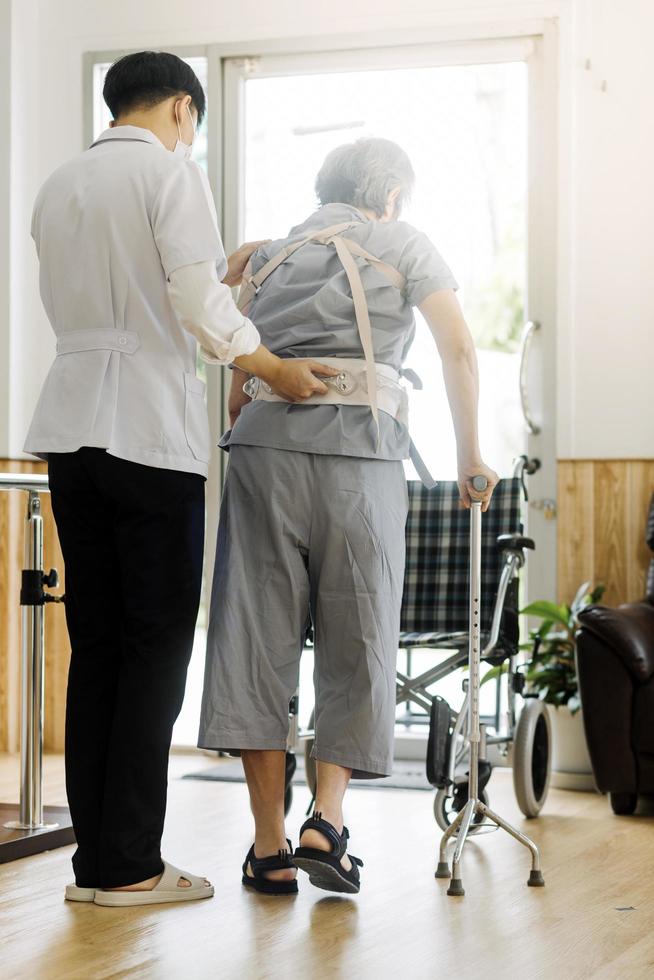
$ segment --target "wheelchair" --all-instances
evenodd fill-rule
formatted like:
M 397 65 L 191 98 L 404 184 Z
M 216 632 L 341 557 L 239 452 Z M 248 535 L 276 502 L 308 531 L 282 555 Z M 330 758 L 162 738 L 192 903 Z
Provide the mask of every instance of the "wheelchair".
M 434 814 L 439 827 L 446 831 L 468 800 L 468 681 L 463 677 L 463 704 L 455 710 L 433 688 L 448 675 L 465 667 L 468 660 L 469 512 L 460 506 L 457 482 L 441 482 L 432 490 L 410 479 L 406 542 L 406 559 L 399 648 L 406 653 L 407 671 L 396 671 L 396 703 L 406 708 L 396 725 L 429 727 L 425 767 L 429 781 L 435 788 Z M 526 817 L 536 817 L 545 803 L 549 786 L 552 738 L 546 705 L 536 697 L 524 696 L 524 676 L 520 668 L 519 575 L 535 542 L 523 535 L 522 506 L 528 500 L 524 475 L 535 472 L 539 464 L 524 456 L 517 459 L 513 476 L 499 482 L 482 526 L 481 567 L 481 660 L 489 666 L 489 679 L 495 683 L 494 713 L 482 717 L 479 756 L 479 798 L 488 805 L 488 784 L 493 768 L 488 749 L 512 767 L 514 789 L 519 808 Z M 292 797 L 291 780 L 296 767 L 295 753 L 303 745 L 307 783 L 314 797 L 316 785 L 315 764 L 311 754 L 314 740 L 313 713 L 306 730 L 298 729 L 298 695 L 290 704 L 289 749 L 287 753 L 286 808 L 290 808 Z M 411 672 L 416 657 L 425 650 L 440 657 L 439 662 L 416 675 Z M 494 829 L 481 820 L 470 833 Z M 518 696 L 524 701 L 518 716 Z

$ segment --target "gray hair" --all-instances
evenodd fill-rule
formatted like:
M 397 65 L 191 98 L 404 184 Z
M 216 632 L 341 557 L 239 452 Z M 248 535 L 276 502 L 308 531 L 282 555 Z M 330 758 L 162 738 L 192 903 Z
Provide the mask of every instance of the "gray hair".
M 316 178 L 315 189 L 321 204 L 342 203 L 372 210 L 379 218 L 385 213 L 389 193 L 396 188 L 401 188 L 396 203 L 396 216 L 410 196 L 415 176 L 409 157 L 401 147 L 392 141 L 381 138 L 361 138 L 352 143 L 340 145 L 328 154 Z

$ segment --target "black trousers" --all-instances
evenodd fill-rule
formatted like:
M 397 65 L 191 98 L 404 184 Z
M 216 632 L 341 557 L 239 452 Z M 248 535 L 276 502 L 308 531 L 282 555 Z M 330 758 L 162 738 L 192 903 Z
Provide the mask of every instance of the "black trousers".
M 49 476 L 53 509 L 65 562 L 66 615 L 72 651 L 67 694 L 66 733 L 66 786 L 78 847 L 73 859 L 76 883 L 84 887 L 114 887 L 135 883 L 162 872 L 160 846 L 166 806 L 168 757 L 173 725 L 181 708 L 200 597 L 204 533 L 204 478 L 199 475 L 155 468 L 119 459 L 99 449 L 83 448 L 75 453 L 49 455 Z

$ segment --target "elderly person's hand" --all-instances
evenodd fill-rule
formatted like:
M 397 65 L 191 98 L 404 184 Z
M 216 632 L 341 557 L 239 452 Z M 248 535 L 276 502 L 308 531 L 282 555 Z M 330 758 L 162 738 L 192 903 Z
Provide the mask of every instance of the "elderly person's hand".
M 461 500 L 465 508 L 470 508 L 472 501 L 482 501 L 482 512 L 487 512 L 493 491 L 499 480 L 498 474 L 480 460 L 458 464 L 458 483 Z M 473 488 L 472 479 L 476 476 L 484 476 L 487 481 L 487 488 L 483 491 L 477 491 Z
M 233 253 L 227 259 L 228 265 L 228 269 L 227 273 L 222 281 L 228 286 L 233 287 L 240 285 L 245 268 L 252 254 L 260 247 L 266 244 L 270 243 L 271 239 L 267 239 L 244 243 Z

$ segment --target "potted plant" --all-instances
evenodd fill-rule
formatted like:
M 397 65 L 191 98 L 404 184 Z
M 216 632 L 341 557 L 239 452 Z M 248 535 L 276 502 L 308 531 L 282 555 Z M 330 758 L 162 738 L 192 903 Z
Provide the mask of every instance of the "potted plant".
M 526 615 L 540 618 L 540 625 L 530 630 L 530 640 L 520 648 L 531 650 L 531 656 L 525 671 L 526 694 L 536 694 L 550 706 L 553 738 L 552 755 L 552 785 L 572 789 L 591 789 L 595 786 L 585 738 L 575 663 L 575 633 L 578 627 L 578 614 L 586 605 L 599 601 L 606 588 L 601 584 L 589 591 L 589 583 L 584 583 L 579 589 L 570 605 L 544 601 L 533 602 L 520 611 Z

